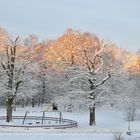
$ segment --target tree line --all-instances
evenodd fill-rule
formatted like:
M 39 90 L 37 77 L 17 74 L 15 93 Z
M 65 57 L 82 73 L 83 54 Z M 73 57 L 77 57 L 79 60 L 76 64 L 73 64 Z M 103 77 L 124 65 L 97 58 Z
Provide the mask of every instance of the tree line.
M 39 41 L 35 35 L 31 35 L 25 39 L 21 39 L 19 36 L 13 39 L 4 29 L 0 29 L 0 46 L 1 50 L 0 55 L 1 57 L 0 74 L 1 97 L 0 104 L 7 106 L 7 122 L 12 121 L 12 111 L 19 105 L 23 106 L 32 104 L 33 108 L 36 103 L 39 106 L 45 103 L 49 103 L 53 101 L 63 104 L 69 105 L 78 103 L 79 105 L 86 104 L 90 109 L 90 125 L 95 125 L 95 109 L 97 101 L 101 101 L 108 103 L 112 106 L 121 102 L 123 106 L 124 104 L 121 100 L 124 95 L 126 101 L 125 103 L 134 102 L 138 99 L 139 95 L 138 92 L 140 88 L 138 84 L 139 80 L 139 53 L 134 57 L 131 52 L 121 49 L 111 42 L 99 39 L 95 34 L 89 33 L 84 33 L 80 31 L 76 31 L 69 29 L 61 36 L 55 40 Z

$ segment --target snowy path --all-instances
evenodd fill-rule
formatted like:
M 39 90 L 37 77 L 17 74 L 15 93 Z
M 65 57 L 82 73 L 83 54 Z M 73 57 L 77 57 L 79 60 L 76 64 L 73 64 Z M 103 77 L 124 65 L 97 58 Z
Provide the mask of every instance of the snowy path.
M 66 140 L 64 139 L 71 140 L 93 140 L 94 137 L 94 140 L 112 140 L 112 135 L 107 135 L 109 134 L 105 135 L 89 134 L 79 134 L 81 135 L 77 134 L 43 134 L 45 133 L 41 134 L 43 133 L 33 134 L 32 133 L 26 134 L 22 133 L 20 134 L 16 133 L 14 134 L 10 133 L 4 134 L 0 133 L 0 139 L 3 140 L 20 140 L 18 139 L 23 140 Z
M 20 140 L 18 139 L 23 140 L 67 140 L 65 139 L 70 140 L 94 140 L 92 139 L 97 140 L 113 140 L 113 134 L 99 134 L 101 135 L 97 134 L 71 134 L 69 133 L 70 134 L 66 134 L 58 133 L 60 134 L 55 134 L 51 133 L 53 134 L 37 133 L 38 134 L 28 133 L 29 134 L 22 133 L 18 134 L 20 133 L 9 133 L 3 134 L 5 133 L 0 133 L 0 139 L 3 140 Z M 135 137 L 131 137 L 131 139 L 128 137 L 130 136 L 124 136 L 126 139 L 127 140 L 129 139 L 130 140 L 134 140 Z
M 3 133 L 0 133 L 0 139 L 3 140 L 20 140 L 18 139 L 23 140 L 67 140 L 65 139 L 70 140 L 112 140 L 114 139 L 114 135 L 112 134 L 106 134 L 102 133 L 98 134 L 94 133 L 96 134 L 75 134 L 71 133 L 67 134 L 59 133 L 56 134 L 52 133 L 46 134 L 48 133 L 35 133 L 37 134 L 31 133 L 5 133 L 7 134 Z M 130 136 L 128 136 L 124 134 L 121 136 L 125 139 L 123 140 L 140 140 L 140 136 L 136 135 Z

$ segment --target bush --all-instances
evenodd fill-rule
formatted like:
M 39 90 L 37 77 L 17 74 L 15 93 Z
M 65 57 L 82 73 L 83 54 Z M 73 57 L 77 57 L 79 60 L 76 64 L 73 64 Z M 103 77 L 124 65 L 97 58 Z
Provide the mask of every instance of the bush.
M 124 140 L 123 136 L 122 138 L 122 133 L 120 132 L 115 132 L 114 135 L 114 140 Z

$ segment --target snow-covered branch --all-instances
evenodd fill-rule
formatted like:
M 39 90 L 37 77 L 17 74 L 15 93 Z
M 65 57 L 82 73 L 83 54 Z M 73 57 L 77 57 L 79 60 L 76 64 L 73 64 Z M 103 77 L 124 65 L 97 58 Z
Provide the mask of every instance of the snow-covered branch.
M 85 49 L 83 49 L 83 56 L 82 57 L 84 61 L 85 65 L 86 65 L 89 72 L 93 74 L 91 75 L 94 75 L 99 71 L 103 64 L 103 63 L 102 59 L 101 54 L 103 50 L 103 46 L 102 45 L 99 51 L 96 47 L 95 50 L 95 51 L 92 57 L 89 55 L 87 50 Z
M 96 84 L 95 87 L 96 88 L 102 85 L 111 77 L 110 72 L 107 77 L 103 79 L 100 83 Z

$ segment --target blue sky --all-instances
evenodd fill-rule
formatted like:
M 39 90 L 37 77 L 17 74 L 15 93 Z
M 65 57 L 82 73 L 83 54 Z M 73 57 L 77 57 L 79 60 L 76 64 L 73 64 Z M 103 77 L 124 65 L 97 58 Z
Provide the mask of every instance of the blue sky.
M 53 39 L 64 33 L 66 29 L 69 28 L 77 29 L 85 32 L 85 31 L 94 33 L 98 36 L 114 42 L 124 49 L 130 50 L 134 52 L 140 48 L 140 0 L 0 0 L 0 26 L 8 30 L 9 33 L 15 36 L 17 35 L 21 35 L 24 37 L 28 36 L 28 34 L 35 34 L 42 39 Z

